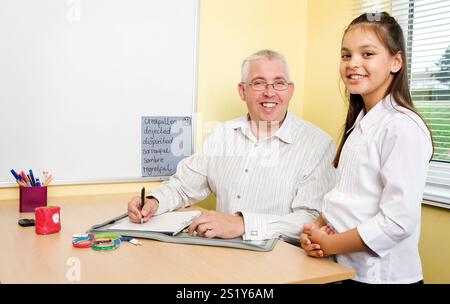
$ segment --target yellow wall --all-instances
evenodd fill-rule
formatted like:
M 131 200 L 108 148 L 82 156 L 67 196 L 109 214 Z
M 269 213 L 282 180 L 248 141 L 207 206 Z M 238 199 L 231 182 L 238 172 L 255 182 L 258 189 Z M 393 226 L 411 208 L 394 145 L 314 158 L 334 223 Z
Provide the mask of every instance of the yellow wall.
M 301 117 L 301 100 L 304 83 L 304 68 L 306 36 L 307 0 L 205 0 L 201 1 L 198 94 L 198 109 L 203 122 L 216 121 L 223 121 L 235 118 L 246 113 L 245 104 L 240 100 L 237 89 L 237 85 L 240 81 L 240 68 L 243 59 L 252 53 L 262 49 L 272 49 L 283 53 L 287 58 L 291 67 L 291 76 L 296 85 L 296 91 L 292 100 L 291 110 Z M 202 130 L 204 136 L 206 130 Z
M 333 1 L 323 0 L 310 0 L 308 3 L 308 14 L 306 50 L 305 92 L 304 96 L 303 119 L 310 121 L 323 129 L 333 137 L 337 141 L 341 131 L 341 127 L 344 123 L 346 112 L 346 108 L 343 97 L 344 95 L 343 85 L 338 85 L 341 83 L 338 70 L 340 59 L 340 47 L 342 35 L 345 28 L 351 20 L 351 6 L 354 1 L 346 0 Z M 329 6 L 332 2 L 332 8 Z
M 270 48 L 285 54 L 290 64 L 292 77 L 296 85 L 296 89 L 291 106 L 291 111 L 321 127 L 337 140 L 345 115 L 345 105 L 340 93 L 338 71 L 340 42 L 343 30 L 351 19 L 350 12 L 351 0 L 201 0 L 199 45 L 197 143 L 201 143 L 209 127 L 215 121 L 223 121 L 245 114 L 245 106 L 239 98 L 236 87 L 240 79 L 240 64 L 245 56 L 262 48 Z M 426 283 L 450 283 L 450 269 L 447 260 L 450 255 L 450 211 L 433 207 L 423 206 L 422 233 L 420 247 Z M 49 188 L 49 196 L 84 195 L 110 193 L 138 193 L 143 183 L 126 183 L 68 186 L 53 186 Z M 18 192 L 16 188 L 0 190 L 0 199 L 18 199 Z M 210 197 L 203 206 L 214 208 L 214 200 Z M 149 190 L 160 183 L 144 183 Z
M 431 283 L 436 284 L 443 283 L 450 284 L 450 264 L 449 260 L 450 254 L 450 210 L 431 206 L 423 205 L 422 210 L 422 228 L 419 249 L 423 265 L 424 277 L 425 283 Z
M 159 185 L 159 182 L 139 182 L 137 183 L 120 183 L 104 184 L 80 185 L 52 186 L 48 187 L 48 196 L 51 197 L 71 196 L 88 195 L 108 194 L 121 193 L 133 193 L 140 194 L 140 189 L 144 186 L 150 190 Z M 0 200 L 7 199 L 18 199 L 19 195 L 18 187 L 12 188 L 0 189 Z

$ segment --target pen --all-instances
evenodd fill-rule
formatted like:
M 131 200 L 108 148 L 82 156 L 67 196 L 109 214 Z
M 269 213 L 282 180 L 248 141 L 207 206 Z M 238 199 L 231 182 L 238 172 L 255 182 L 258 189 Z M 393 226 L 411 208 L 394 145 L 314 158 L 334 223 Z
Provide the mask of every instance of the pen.
M 12 169 L 10 170 L 13 175 L 15 179 L 18 184 L 23 186 L 23 184 L 21 182 L 21 177 L 16 173 L 14 169 Z
M 19 178 L 19 175 L 16 173 L 14 169 L 12 169 L 10 170 L 16 180 L 20 179 Z
M 185 222 L 183 222 L 181 228 L 175 231 L 172 235 L 175 236 L 179 234 L 181 232 L 188 232 L 188 229 L 187 229 L 191 224 L 195 218 L 200 216 L 201 214 L 201 213 L 193 217 Z
M 172 236 L 176 236 L 177 235 L 181 232 L 188 232 L 186 231 L 187 229 L 185 228 L 189 227 L 192 222 L 192 220 L 190 221 L 184 222 L 182 226 L 172 234 Z
M 44 171 L 42 172 L 43 176 L 43 180 L 42 178 L 41 181 L 44 185 L 45 183 L 45 182 L 48 178 L 48 171 Z
M 145 187 L 143 187 L 141 191 L 141 223 L 142 225 L 144 220 L 142 216 L 142 211 L 144 207 L 145 195 Z
M 45 187 L 46 185 L 47 187 L 54 178 L 51 174 L 46 180 L 44 183 Z
M 36 186 L 36 182 L 32 171 L 31 168 L 29 171 L 31 179 L 32 186 Z
M 18 181 L 17 179 L 18 184 L 24 187 L 28 187 L 28 184 L 25 182 L 24 181 L 22 177 L 20 175 Z
M 22 173 L 20 173 L 24 182 L 29 186 L 31 186 L 31 184 L 30 184 L 28 179 L 27 178 L 27 177 L 23 171 L 20 172 Z

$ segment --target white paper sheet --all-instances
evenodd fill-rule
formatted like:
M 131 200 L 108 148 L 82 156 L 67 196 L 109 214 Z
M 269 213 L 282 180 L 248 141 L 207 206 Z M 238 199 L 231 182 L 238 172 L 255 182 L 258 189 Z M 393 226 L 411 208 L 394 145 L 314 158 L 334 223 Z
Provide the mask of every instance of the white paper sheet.
M 111 230 L 122 230 L 145 231 L 160 232 L 167 233 L 175 235 L 176 234 L 188 226 L 189 226 L 193 219 L 201 215 L 201 211 L 186 211 L 182 212 L 169 212 L 159 215 L 151 217 L 148 222 L 141 224 L 132 223 L 128 217 L 123 220 L 117 224 L 108 228 Z

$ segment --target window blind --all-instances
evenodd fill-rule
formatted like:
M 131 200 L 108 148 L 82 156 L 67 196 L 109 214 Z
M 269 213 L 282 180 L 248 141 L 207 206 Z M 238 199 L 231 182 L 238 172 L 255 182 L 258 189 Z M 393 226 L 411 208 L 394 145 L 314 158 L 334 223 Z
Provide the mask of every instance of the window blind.
M 435 145 L 433 159 L 430 166 L 424 198 L 450 208 L 450 0 L 445 0 L 354 0 L 353 13 L 355 17 L 363 13 L 370 13 L 375 17 L 374 13 L 384 11 L 388 12 L 395 17 L 402 27 L 405 35 L 410 87 L 412 98 L 417 109 L 423 116 L 431 128 Z

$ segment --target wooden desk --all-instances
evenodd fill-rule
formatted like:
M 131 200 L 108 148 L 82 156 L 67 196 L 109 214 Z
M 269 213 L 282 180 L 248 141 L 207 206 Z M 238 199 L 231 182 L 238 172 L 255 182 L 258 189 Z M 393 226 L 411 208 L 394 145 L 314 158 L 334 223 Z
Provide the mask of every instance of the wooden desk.
M 74 249 L 71 244 L 72 234 L 86 231 L 93 225 L 126 212 L 126 204 L 132 195 L 114 195 L 50 198 L 48 204 L 61 206 L 61 217 L 62 229 L 59 233 L 47 235 L 36 235 L 33 227 L 20 227 L 17 222 L 19 218 L 35 218 L 33 213 L 18 213 L 18 200 L 0 200 L 0 233 L 1 237 L 0 264 L 0 283 L 185 283 L 324 283 L 348 279 L 354 277 L 354 272 L 326 259 L 317 259 L 306 256 L 303 250 L 280 240 L 272 252 L 258 252 L 236 249 L 194 245 L 174 244 L 142 239 L 143 246 L 135 246 L 125 242 L 117 250 L 106 252 L 98 252 L 91 249 Z M 71 275 L 78 262 L 80 266 L 80 281 L 70 281 Z

